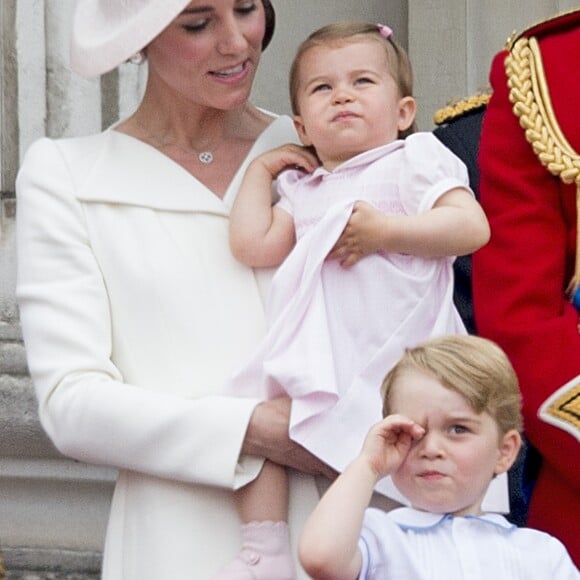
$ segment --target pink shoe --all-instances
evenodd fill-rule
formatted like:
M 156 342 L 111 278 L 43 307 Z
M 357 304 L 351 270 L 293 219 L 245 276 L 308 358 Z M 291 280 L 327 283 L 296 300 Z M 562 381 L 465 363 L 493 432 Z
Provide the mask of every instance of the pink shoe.
M 242 526 L 242 546 L 239 554 L 232 562 L 220 570 L 211 580 L 295 580 L 294 565 L 290 548 L 289 533 L 287 522 L 251 522 Z

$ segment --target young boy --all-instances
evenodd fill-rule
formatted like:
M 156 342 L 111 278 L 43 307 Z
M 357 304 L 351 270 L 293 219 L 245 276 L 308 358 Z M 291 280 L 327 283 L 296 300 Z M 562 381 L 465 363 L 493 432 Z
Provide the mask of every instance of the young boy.
M 383 420 L 371 428 L 359 455 L 329 489 L 307 522 L 300 541 L 300 559 L 306 571 L 315 579 L 349 580 L 360 579 L 394 579 L 409 580 L 433 578 L 506 579 L 579 579 L 580 575 L 562 544 L 556 538 L 539 531 L 515 527 L 500 515 L 482 513 L 481 503 L 491 479 L 508 470 L 516 458 L 521 445 L 521 398 L 515 373 L 503 351 L 491 341 L 473 336 L 448 336 L 431 340 L 407 351 L 387 375 L 383 384 Z M 412 505 L 386 513 L 368 507 L 373 489 L 379 479 L 389 474 Z

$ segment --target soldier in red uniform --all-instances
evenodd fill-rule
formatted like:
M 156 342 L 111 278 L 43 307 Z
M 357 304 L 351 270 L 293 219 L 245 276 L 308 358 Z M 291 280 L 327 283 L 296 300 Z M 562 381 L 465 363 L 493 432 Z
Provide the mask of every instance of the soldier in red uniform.
M 478 333 L 496 341 L 506 350 L 516 369 L 523 393 L 526 436 L 542 455 L 542 462 L 529 507 L 528 525 L 551 533 L 565 543 L 576 564 L 580 565 L 580 346 L 579 312 L 580 308 L 580 260 L 577 204 L 580 200 L 580 39 L 580 10 L 574 10 L 534 26 L 509 41 L 505 50 L 494 58 L 490 76 L 493 92 L 484 117 L 479 152 L 480 200 L 490 222 L 492 234 L 490 243 L 473 255 L 473 289 L 475 316 Z

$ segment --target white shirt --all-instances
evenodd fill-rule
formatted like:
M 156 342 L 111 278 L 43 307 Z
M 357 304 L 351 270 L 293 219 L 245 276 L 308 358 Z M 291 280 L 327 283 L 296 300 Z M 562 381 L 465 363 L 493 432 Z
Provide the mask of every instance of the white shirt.
M 560 541 L 546 533 L 526 528 L 518 528 L 498 514 L 458 517 L 419 511 L 411 508 L 400 508 L 387 513 L 370 507 L 366 512 L 359 544 L 363 562 L 359 580 L 512 580 L 578 580 L 580 575 L 563 545 Z

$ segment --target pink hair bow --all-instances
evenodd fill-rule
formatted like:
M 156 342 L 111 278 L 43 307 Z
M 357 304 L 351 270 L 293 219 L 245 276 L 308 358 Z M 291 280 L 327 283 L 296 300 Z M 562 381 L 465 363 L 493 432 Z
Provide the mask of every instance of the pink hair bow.
M 387 39 L 390 38 L 393 33 L 392 29 L 386 25 L 379 23 L 376 24 L 378 30 L 381 35 L 382 36 Z

